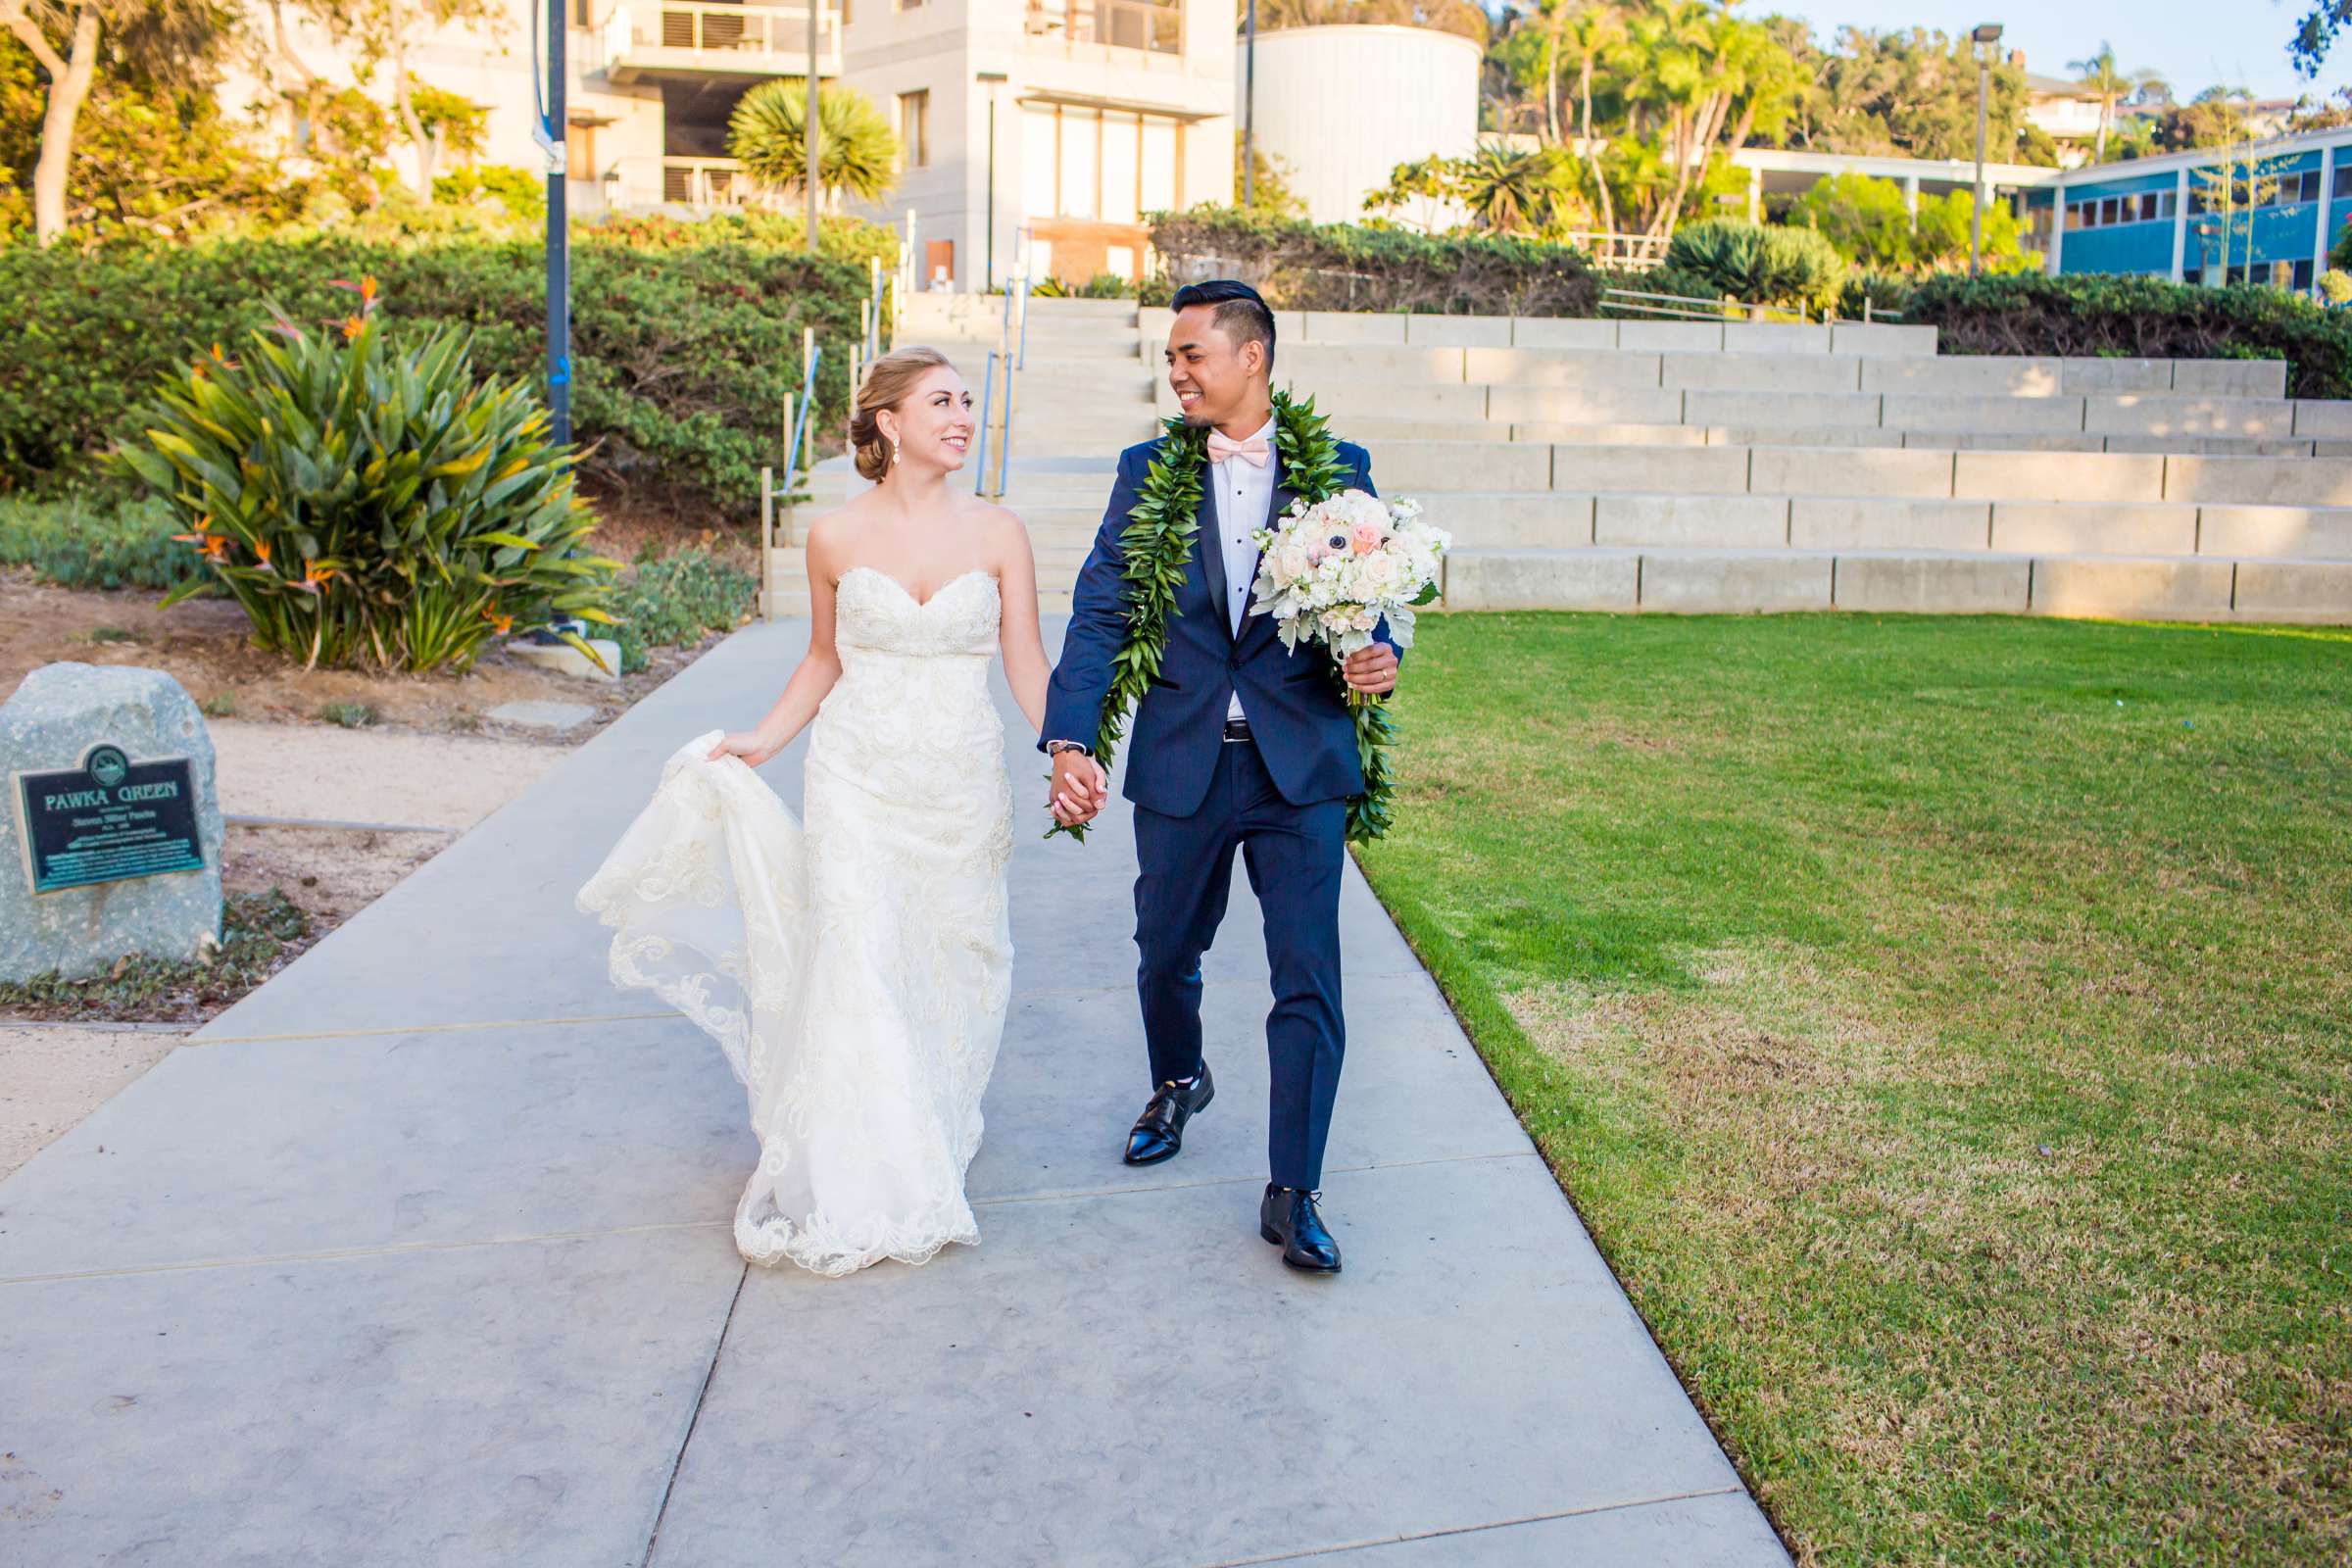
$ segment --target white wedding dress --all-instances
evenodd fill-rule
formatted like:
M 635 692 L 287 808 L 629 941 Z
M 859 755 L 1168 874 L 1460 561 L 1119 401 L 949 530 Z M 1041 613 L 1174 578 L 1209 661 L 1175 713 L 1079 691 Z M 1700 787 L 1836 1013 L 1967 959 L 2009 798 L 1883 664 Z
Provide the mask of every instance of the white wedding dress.
M 578 895 L 578 906 L 614 929 L 608 963 L 616 986 L 652 990 L 712 1035 L 746 1090 L 761 1154 L 735 1213 L 735 1242 L 746 1259 L 840 1276 L 887 1258 L 922 1263 L 946 1244 L 979 1239 L 963 1181 L 982 1135 L 981 1102 L 1000 1045 L 1012 961 L 1004 882 L 1012 835 L 1002 725 L 987 686 L 1002 606 L 993 574 L 966 572 L 919 604 L 893 576 L 861 565 L 840 579 L 835 627 L 843 672 L 811 722 L 805 771 L 805 827 L 740 758 L 703 760 L 721 732 L 699 735 L 669 758 L 655 797 Z

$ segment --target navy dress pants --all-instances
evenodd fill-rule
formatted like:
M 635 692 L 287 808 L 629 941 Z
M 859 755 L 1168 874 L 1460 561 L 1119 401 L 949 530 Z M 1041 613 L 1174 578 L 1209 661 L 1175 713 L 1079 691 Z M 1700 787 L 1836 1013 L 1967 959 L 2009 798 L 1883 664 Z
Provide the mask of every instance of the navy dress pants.
M 1262 910 L 1274 1004 L 1265 1023 L 1270 1072 L 1269 1168 L 1275 1185 L 1317 1190 L 1345 1048 L 1338 911 L 1345 857 L 1346 802 L 1338 799 L 1296 807 L 1281 797 L 1253 741 L 1225 742 L 1205 799 L 1194 814 L 1180 818 L 1138 807 L 1133 818 L 1140 873 L 1135 887 L 1140 996 L 1153 1086 L 1197 1073 L 1202 1061 L 1200 958 L 1211 944 L 1227 906 L 1234 854 L 1239 847 Z

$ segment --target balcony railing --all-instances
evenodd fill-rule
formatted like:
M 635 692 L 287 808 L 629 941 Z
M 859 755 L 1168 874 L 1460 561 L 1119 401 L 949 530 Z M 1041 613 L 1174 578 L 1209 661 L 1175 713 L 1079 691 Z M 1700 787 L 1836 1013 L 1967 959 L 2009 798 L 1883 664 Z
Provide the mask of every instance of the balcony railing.
M 751 75 L 800 75 L 808 72 L 808 4 L 747 5 L 695 3 L 690 0 L 617 6 L 607 19 L 601 35 L 605 68 L 612 82 L 623 85 L 647 74 L 681 74 Z M 841 69 L 841 18 L 838 0 L 817 0 L 817 74 L 838 74 Z
M 665 205 L 714 211 L 781 208 L 793 193 L 776 191 L 758 182 L 732 158 L 663 157 L 630 157 L 617 160 L 601 182 L 607 206 L 622 210 L 640 210 Z
M 1182 11 L 1178 3 L 1156 3 L 1152 0 L 1029 0 L 1026 17 L 1027 33 L 1071 44 L 1091 44 L 1171 55 L 1182 53 Z

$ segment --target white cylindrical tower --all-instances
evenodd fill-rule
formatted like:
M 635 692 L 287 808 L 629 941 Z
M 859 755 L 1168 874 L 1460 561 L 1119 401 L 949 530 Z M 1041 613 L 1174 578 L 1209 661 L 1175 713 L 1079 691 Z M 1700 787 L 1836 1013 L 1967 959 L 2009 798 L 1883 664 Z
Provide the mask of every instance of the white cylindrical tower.
M 1255 130 L 1259 152 L 1282 163 L 1286 178 L 1319 222 L 1357 221 L 1366 193 L 1386 186 L 1395 166 L 1435 156 L 1463 157 L 1474 151 L 1477 136 L 1481 48 L 1466 36 L 1435 29 L 1395 25 L 1298 26 L 1259 34 L 1256 41 Z M 1237 53 L 1236 117 L 1239 122 L 1244 64 Z

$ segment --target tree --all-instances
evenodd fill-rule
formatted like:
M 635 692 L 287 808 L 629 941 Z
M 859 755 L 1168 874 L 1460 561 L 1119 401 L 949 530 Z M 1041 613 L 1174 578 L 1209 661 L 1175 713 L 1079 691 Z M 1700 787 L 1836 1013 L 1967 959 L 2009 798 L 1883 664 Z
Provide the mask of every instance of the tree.
M 2307 78 L 2316 77 L 2340 29 L 2352 19 L 2352 0 L 2313 0 L 2311 8 L 2300 21 L 2289 45 L 2289 51 L 2298 72 Z
M 2103 162 L 2115 105 L 2125 97 L 2160 88 L 2169 95 L 2170 89 L 2161 74 L 2152 71 L 2121 72 L 2111 44 L 2103 39 L 2099 51 L 2086 59 L 2069 62 L 2069 69 L 2080 74 L 2082 82 L 2100 106 L 2092 161 Z
M 480 111 L 456 95 L 423 86 L 411 72 L 410 57 L 438 28 L 457 27 L 496 34 L 504 29 L 508 12 L 503 0 L 270 0 L 271 30 L 265 58 L 293 78 L 278 90 L 287 98 L 303 101 L 315 122 L 319 98 L 337 92 L 299 56 L 285 14 L 289 5 L 318 24 L 335 45 L 350 47 L 358 58 L 359 82 L 370 81 L 378 65 L 390 67 L 394 116 L 416 154 L 411 186 L 421 200 L 431 201 L 435 174 L 445 153 L 463 150 L 451 137 L 464 134 L 472 109 L 471 123 L 478 126 Z
M 29 54 L 43 79 L 40 122 L 31 178 L 35 236 L 42 245 L 53 243 L 68 230 L 69 177 L 86 106 L 103 81 L 122 81 L 164 96 L 209 88 L 217 78 L 220 60 L 234 28 L 231 15 L 209 0 L 0 0 L 0 25 Z
M 1601 232 L 1614 232 L 1615 220 L 1606 179 L 1602 172 L 1599 150 L 1593 135 L 1593 76 L 1596 64 L 1623 45 L 1626 36 L 1624 9 L 1612 0 L 1588 0 L 1560 29 L 1557 39 L 1577 61 L 1579 87 L 1579 148 L 1591 175 L 1591 187 Z
M 2254 211 L 2275 202 L 2283 176 L 2293 169 L 2292 155 L 2261 155 L 2247 142 L 2234 141 L 2223 146 L 2221 158 L 2191 170 L 2191 227 L 2196 234 L 2202 263 L 2227 282 L 2239 238 L 2244 240 L 2245 261 L 2238 265 L 2251 267 L 2254 237 Z M 2206 250 L 2207 241 L 2219 240 L 2218 262 Z
M 1250 187 L 1252 202 L 1251 211 L 1260 216 L 1277 219 L 1304 220 L 1309 216 L 1306 203 L 1290 182 L 1296 172 L 1286 161 L 1268 154 L 1261 146 L 1253 146 L 1250 153 L 1251 176 Z M 1244 188 L 1242 160 L 1244 139 L 1238 128 L 1235 134 L 1234 189 L 1238 193 Z
M 1345 24 L 1384 24 L 1421 26 L 1457 33 L 1483 45 L 1489 41 L 1490 25 L 1486 11 L 1473 0 L 1259 0 L 1257 21 L 1261 31 L 1282 27 Z
M 1816 182 L 1792 202 L 1788 220 L 1819 230 L 1845 257 L 1875 270 L 1907 270 L 1915 260 L 1913 220 L 1902 187 L 1892 180 L 1842 172 Z
M 836 205 L 844 194 L 862 201 L 878 201 L 896 184 L 899 146 L 883 115 L 863 93 L 838 84 L 820 85 L 818 107 L 818 181 L 820 190 Z M 728 149 L 754 178 L 776 188 L 805 188 L 807 78 L 778 78 L 752 88 L 739 101 L 729 121 Z
M 2188 105 L 2170 107 L 2157 119 L 2152 137 L 2155 147 L 2167 152 L 2228 146 L 2248 139 L 2245 105 L 2248 95 L 2241 89 L 2208 89 Z
M 1396 165 L 1385 187 L 1366 195 L 1362 204 L 1363 211 L 1380 219 L 1389 214 L 1410 212 L 1403 224 L 1425 233 L 1437 232 L 1441 219 L 1459 199 L 1455 176 L 1456 161 L 1439 157 Z

